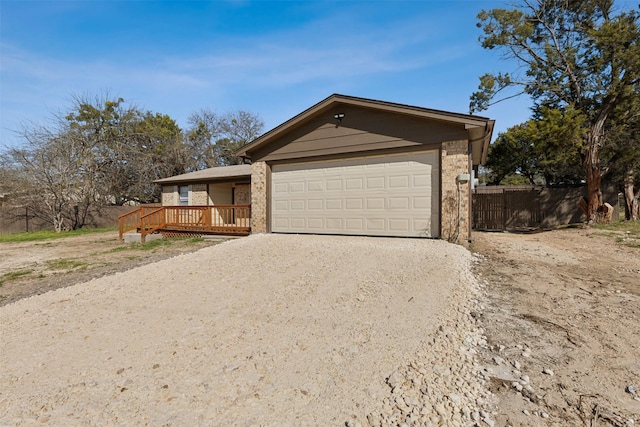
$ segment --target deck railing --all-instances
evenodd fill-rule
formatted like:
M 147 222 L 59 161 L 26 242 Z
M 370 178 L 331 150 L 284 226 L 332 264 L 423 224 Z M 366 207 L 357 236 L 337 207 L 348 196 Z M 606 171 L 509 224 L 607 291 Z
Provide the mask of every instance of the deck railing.
M 141 216 L 145 215 L 155 210 L 162 209 L 158 206 L 141 206 L 128 213 L 119 216 L 119 239 L 122 240 L 123 238 L 123 234 L 129 231 L 140 228 Z
M 125 232 L 135 229 L 139 231 L 143 242 L 146 235 L 158 231 L 180 231 L 199 232 L 215 234 L 248 234 L 250 230 L 251 209 L 250 205 L 217 205 L 213 206 L 168 206 L 148 208 L 141 208 L 119 217 L 120 240 Z

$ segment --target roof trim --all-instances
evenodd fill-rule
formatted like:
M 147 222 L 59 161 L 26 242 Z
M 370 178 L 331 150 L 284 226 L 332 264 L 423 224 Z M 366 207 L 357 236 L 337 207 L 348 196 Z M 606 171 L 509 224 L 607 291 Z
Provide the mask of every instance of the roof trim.
M 154 183 L 161 184 L 169 184 L 193 182 L 214 181 L 226 180 L 242 178 L 249 178 L 251 175 L 251 165 L 238 165 L 215 167 L 197 171 L 160 179 L 153 181 Z
M 337 103 L 341 103 L 368 108 L 374 108 L 380 110 L 430 119 L 457 123 L 472 127 L 480 126 L 486 127 L 490 119 L 485 117 L 457 113 L 384 101 L 356 97 L 338 94 L 333 94 L 257 138 L 253 141 L 236 151 L 235 155 L 242 157 L 250 157 L 249 152 L 254 150 L 263 145 L 268 143 L 280 135 L 304 121 L 316 113 Z

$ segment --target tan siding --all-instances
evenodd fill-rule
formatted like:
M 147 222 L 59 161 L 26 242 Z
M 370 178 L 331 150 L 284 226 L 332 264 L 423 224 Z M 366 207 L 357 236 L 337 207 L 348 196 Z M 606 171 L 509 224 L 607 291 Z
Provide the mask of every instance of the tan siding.
M 210 183 L 209 186 L 209 205 L 232 205 L 232 191 L 233 185 L 230 183 Z
M 292 130 L 267 147 L 252 153 L 252 159 L 270 161 L 371 151 L 395 148 L 437 148 L 442 140 L 456 140 L 468 138 L 463 124 L 454 124 L 352 106 L 336 106 L 319 115 L 313 119 Z M 340 124 L 333 118 L 336 113 L 343 113 L 345 116 Z

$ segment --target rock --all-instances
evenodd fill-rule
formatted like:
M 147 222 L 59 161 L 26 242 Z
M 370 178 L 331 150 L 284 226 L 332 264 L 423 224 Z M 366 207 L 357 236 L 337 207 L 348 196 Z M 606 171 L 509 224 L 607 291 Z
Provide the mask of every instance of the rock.
M 405 404 L 410 407 L 414 407 L 418 405 L 419 404 L 419 400 L 417 398 L 408 396 L 405 396 L 404 399 L 403 398 Z
M 637 393 L 633 384 L 631 384 L 627 386 L 625 390 L 626 392 L 635 396 L 636 394 Z
M 456 405 L 458 406 L 461 404 L 462 400 L 462 396 L 461 396 L 458 394 L 454 393 L 450 393 L 448 396 L 451 401 Z
M 543 370 L 542 373 L 550 376 L 553 376 L 554 374 L 553 370 L 552 370 L 548 368 L 547 368 Z
M 398 371 L 394 371 L 389 377 L 387 381 L 387 384 L 393 388 L 394 388 L 399 385 L 402 381 L 403 380 L 402 376 Z
M 549 414 L 543 411 L 541 411 L 540 414 L 541 417 L 547 419 L 545 418 L 549 418 Z
M 437 414 L 443 417 L 444 417 L 448 414 L 447 413 L 446 409 L 443 403 L 436 403 L 438 404 L 434 405 L 434 408 Z
M 521 366 L 519 362 L 516 360 L 515 359 L 512 363 L 512 365 L 515 369 L 520 370 Z
M 502 357 L 498 356 L 494 356 L 493 359 L 494 363 L 497 365 L 502 365 L 504 363 L 504 359 Z
M 483 418 L 482 421 L 490 427 L 494 427 L 496 422 L 489 418 Z
M 530 412 L 529 411 L 525 409 L 524 411 L 523 409 L 523 414 L 527 415 L 528 417 L 530 414 Z
M 515 383 L 512 383 L 513 388 L 514 388 L 519 392 L 521 392 L 523 388 L 523 386 L 519 383 L 517 382 L 513 382 Z

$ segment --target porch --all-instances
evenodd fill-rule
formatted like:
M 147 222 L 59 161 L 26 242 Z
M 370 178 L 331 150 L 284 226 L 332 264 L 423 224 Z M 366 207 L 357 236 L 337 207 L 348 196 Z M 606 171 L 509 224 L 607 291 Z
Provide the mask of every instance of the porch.
M 214 205 L 212 206 L 156 206 L 148 207 L 142 206 L 126 214 L 119 216 L 119 239 L 123 241 L 125 233 L 133 231 L 140 233 L 141 242 L 144 243 L 147 235 L 159 233 L 166 237 L 213 235 L 250 235 L 251 205 Z

